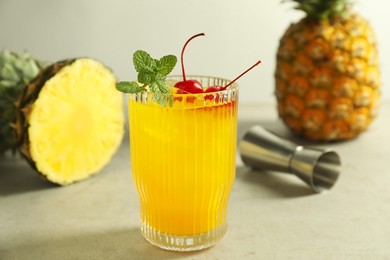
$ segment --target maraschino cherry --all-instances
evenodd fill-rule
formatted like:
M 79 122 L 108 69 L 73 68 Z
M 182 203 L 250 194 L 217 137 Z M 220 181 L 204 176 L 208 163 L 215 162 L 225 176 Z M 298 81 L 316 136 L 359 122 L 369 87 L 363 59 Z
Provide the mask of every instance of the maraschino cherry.
M 184 62 L 183 56 L 184 58 L 184 52 L 187 45 L 191 40 L 199 36 L 203 36 L 206 34 L 202 33 L 199 33 L 189 38 L 183 47 L 181 54 L 181 61 L 182 71 L 183 81 L 178 82 L 173 86 L 179 89 L 177 92 L 179 94 L 185 94 L 192 93 L 194 94 L 199 93 L 203 93 L 203 89 L 202 85 L 199 81 L 190 79 L 191 80 L 187 80 L 186 77 L 184 66 Z

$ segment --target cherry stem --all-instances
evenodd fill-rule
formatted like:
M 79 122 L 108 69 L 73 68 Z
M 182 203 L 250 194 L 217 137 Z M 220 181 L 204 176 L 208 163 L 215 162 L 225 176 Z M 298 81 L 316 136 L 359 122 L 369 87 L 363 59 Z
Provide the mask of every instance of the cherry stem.
M 206 34 L 202 33 L 198 33 L 200 34 L 197 34 L 188 39 L 183 48 L 181 54 L 181 63 L 182 69 L 183 81 L 186 81 L 186 77 L 185 72 L 183 58 L 185 49 L 188 43 L 193 39 L 199 36 L 203 36 Z
M 256 66 L 260 64 L 261 62 L 261 60 L 258 61 L 248 69 L 241 74 L 225 86 L 222 88 L 225 89 L 235 82 L 236 81 L 245 74 Z

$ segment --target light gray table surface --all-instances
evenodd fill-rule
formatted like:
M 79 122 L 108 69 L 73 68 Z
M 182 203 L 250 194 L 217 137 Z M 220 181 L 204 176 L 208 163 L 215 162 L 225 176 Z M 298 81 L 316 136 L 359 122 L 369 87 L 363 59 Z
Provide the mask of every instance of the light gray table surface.
M 149 244 L 142 236 L 139 229 L 139 207 L 137 194 L 131 178 L 128 141 L 127 137 L 112 160 L 101 173 L 85 181 L 64 187 L 55 187 L 44 181 L 21 159 L 0 160 L 0 260 L 17 259 L 154 259 L 390 259 L 390 102 L 383 102 L 379 116 L 367 131 L 354 140 L 328 144 L 315 144 L 292 137 L 277 117 L 275 104 L 240 105 L 238 132 L 239 139 L 251 125 L 258 124 L 298 143 L 331 148 L 340 154 L 343 166 L 340 178 L 332 190 L 319 194 L 313 194 L 308 186 L 293 176 L 272 172 L 257 172 L 245 167 L 237 155 L 237 173 L 229 201 L 228 218 L 228 231 L 223 239 L 212 248 L 198 252 L 182 253 L 164 251 Z

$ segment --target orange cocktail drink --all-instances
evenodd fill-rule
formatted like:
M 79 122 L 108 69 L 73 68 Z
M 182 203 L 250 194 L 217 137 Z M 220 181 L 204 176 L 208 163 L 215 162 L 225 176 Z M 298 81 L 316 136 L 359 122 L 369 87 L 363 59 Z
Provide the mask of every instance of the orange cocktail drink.
M 223 236 L 226 231 L 227 204 L 235 175 L 237 111 L 238 93 L 237 84 L 233 84 L 229 89 L 213 93 L 191 94 L 156 95 L 152 93 L 129 94 L 129 110 L 131 157 L 133 179 L 137 188 L 140 200 L 142 228 L 143 235 L 152 243 L 164 248 L 183 251 L 201 249 L 211 246 Z M 215 84 L 227 84 L 223 79 L 205 77 L 201 77 L 196 79 L 201 81 L 204 86 Z M 165 98 L 165 102 L 160 101 Z

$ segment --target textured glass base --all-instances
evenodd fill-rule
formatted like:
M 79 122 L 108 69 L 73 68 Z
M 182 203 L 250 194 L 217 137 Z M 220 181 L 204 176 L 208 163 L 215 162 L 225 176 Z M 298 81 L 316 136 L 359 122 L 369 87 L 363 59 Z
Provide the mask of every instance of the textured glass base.
M 227 228 L 226 224 L 206 233 L 195 235 L 179 236 L 170 234 L 162 233 L 147 225 L 141 225 L 141 230 L 144 237 L 152 244 L 163 249 L 177 251 L 190 251 L 201 250 L 212 246 L 222 238 L 226 232 Z

